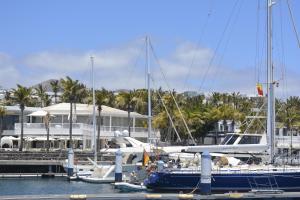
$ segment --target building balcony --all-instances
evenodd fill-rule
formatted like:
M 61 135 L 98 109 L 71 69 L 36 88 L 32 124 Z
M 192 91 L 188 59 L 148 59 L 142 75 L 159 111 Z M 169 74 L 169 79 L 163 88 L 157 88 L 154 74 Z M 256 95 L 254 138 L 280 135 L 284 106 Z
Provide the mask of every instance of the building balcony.
M 276 143 L 275 143 L 277 148 L 291 148 L 292 145 L 293 149 L 300 149 L 300 136 L 276 136 L 275 139 Z
M 46 136 L 47 132 L 44 123 L 24 123 L 24 136 Z M 89 124 L 79 123 L 72 123 L 72 135 L 81 137 L 90 138 L 93 133 L 93 126 Z M 69 136 L 69 123 L 50 123 L 50 129 L 49 133 L 51 137 L 62 136 Z M 102 138 L 109 139 L 115 136 L 115 131 L 123 132 L 124 130 L 128 131 L 128 127 L 122 126 L 101 126 L 100 131 L 100 137 Z M 130 127 L 130 134 L 132 137 L 143 138 L 148 138 L 148 129 L 143 127 Z M 21 133 L 21 124 L 16 122 L 14 133 L 15 136 L 19 136 Z M 159 136 L 159 132 L 155 130 L 151 131 L 157 136 Z M 97 126 L 96 128 L 96 134 L 97 132 Z

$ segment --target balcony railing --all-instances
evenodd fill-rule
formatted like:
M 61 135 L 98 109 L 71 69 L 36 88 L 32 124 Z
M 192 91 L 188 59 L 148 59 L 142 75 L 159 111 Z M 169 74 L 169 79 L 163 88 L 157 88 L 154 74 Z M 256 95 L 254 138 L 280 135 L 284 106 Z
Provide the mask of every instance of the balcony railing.
M 24 134 L 27 135 L 45 135 L 46 133 L 45 123 L 24 123 Z M 72 126 L 73 134 L 75 135 L 90 136 L 93 130 L 93 126 L 89 124 L 79 123 L 73 123 Z M 49 124 L 50 128 L 50 135 L 68 135 L 69 133 L 69 124 L 67 123 L 61 124 L 63 123 L 51 123 Z M 128 127 L 124 126 L 101 126 L 100 130 L 102 137 L 112 137 L 114 136 L 114 132 L 117 131 L 123 132 L 124 130 L 128 131 Z M 141 127 L 132 127 L 131 126 L 130 131 L 131 132 L 133 137 L 148 137 L 148 132 L 147 128 Z M 15 135 L 19 135 L 20 134 L 21 124 L 16 122 L 15 127 Z M 153 130 L 153 131 L 157 136 L 158 132 L 157 131 Z
M 293 148 L 300 148 L 300 136 L 276 136 L 276 146 L 279 148 L 289 148 L 292 144 Z

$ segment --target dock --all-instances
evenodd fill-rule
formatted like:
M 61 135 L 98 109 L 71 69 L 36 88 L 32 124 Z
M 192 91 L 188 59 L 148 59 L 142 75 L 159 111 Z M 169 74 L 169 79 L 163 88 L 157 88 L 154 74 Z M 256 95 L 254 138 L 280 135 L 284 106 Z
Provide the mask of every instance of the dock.
M 15 151 L 0 151 L 0 173 L 1 171 L 0 178 L 6 176 L 1 174 L 24 174 L 25 177 L 29 174 L 39 176 L 41 173 L 41 177 L 44 174 L 49 175 L 48 172 L 51 172 L 55 174 L 61 174 L 65 173 L 63 166 L 63 164 L 67 158 L 67 151 L 49 152 L 41 152 L 27 151 L 23 152 Z M 77 164 L 90 164 L 89 157 L 91 158 L 94 156 L 93 152 L 85 152 L 79 151 L 75 152 L 75 156 Z M 114 162 L 114 156 L 108 155 L 104 155 L 98 154 L 98 160 L 102 162 Z
M 240 198 L 247 199 L 298 199 L 300 195 L 300 192 L 293 192 L 271 193 L 256 193 L 250 192 L 248 193 L 236 193 L 214 194 L 210 195 L 190 194 L 161 193 L 119 193 L 103 194 L 105 193 L 99 194 L 75 194 L 53 195 L 27 195 L 5 196 L 0 196 L 0 200 L 18 200 L 16 199 L 25 200 L 55 200 L 59 199 L 66 200 L 100 200 L 123 199 L 130 199 L 134 200 L 139 199 L 195 199 L 242 199 Z
M 49 172 L 47 173 L 0 173 L 0 178 L 25 178 L 42 177 L 67 177 L 67 174 L 65 173 L 53 173 Z

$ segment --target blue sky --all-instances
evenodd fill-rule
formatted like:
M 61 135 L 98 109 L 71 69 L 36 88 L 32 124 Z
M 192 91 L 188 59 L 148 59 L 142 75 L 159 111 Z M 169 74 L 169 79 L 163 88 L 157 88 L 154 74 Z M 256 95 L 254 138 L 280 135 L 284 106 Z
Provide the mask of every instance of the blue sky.
M 50 78 L 61 78 L 67 75 L 80 80 L 89 85 L 91 81 L 89 56 L 93 55 L 95 59 L 95 68 L 96 86 L 113 89 L 120 88 L 139 88 L 145 86 L 145 78 L 144 39 L 145 35 L 150 35 L 153 46 L 170 87 L 179 90 L 197 90 L 203 92 L 220 91 L 249 93 L 254 93 L 257 79 L 256 73 L 260 73 L 260 81 L 264 81 L 264 64 L 265 10 L 265 0 L 228 0 L 224 1 L 218 0 L 161 1 L 157 0 L 150 1 L 132 0 L 123 1 L 111 0 L 81 0 L 76 1 L 58 0 L 47 1 L 31 0 L 24 1 L 10 0 L 1 0 L 0 5 L 0 85 L 6 88 L 15 87 L 17 82 L 28 86 Z M 274 50 L 277 79 L 281 81 L 279 91 L 286 95 L 299 95 L 300 80 L 299 57 L 300 52 L 288 13 L 286 0 L 277 0 L 274 10 Z M 151 63 L 155 85 L 167 88 L 167 84 L 163 80 L 159 66 L 152 57 Z M 300 29 L 300 14 L 297 10 L 300 6 L 300 1 L 290 0 L 298 32 Z M 286 70 L 285 80 L 281 82 L 283 70 Z M 257 30 L 258 16 L 260 20 Z M 281 31 L 283 36 L 281 40 Z

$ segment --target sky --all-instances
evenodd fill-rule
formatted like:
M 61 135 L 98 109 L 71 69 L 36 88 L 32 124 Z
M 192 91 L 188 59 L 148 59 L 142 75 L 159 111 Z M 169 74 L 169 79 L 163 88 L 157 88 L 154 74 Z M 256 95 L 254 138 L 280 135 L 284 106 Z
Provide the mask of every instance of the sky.
M 255 86 L 257 82 L 262 82 L 265 88 L 266 17 L 265 13 L 266 7 L 264 0 L 190 0 L 186 1 L 180 0 L 154 0 L 150 1 L 142 0 L 125 0 L 121 1 L 113 0 L 28 0 L 24 1 L 12 0 L 0 0 L 0 87 L 5 88 L 14 88 L 18 84 L 30 86 L 49 79 L 58 79 L 69 76 L 82 82 L 91 87 L 92 77 L 90 56 L 94 57 L 94 66 L 95 88 L 104 87 L 108 89 L 133 89 L 146 87 L 146 52 L 145 37 L 149 35 L 151 43 L 150 53 L 151 82 L 152 88 L 174 89 L 178 91 L 185 91 L 190 90 L 207 93 L 215 91 L 222 92 L 239 92 L 245 94 L 255 94 Z M 274 44 L 273 49 L 275 73 L 275 78 L 280 83 L 277 92 L 280 97 L 285 97 L 291 95 L 300 95 L 299 87 L 300 83 L 300 51 L 290 18 L 286 0 L 277 0 L 273 6 L 274 30 Z M 300 6 L 300 1 L 289 0 L 291 7 L 297 31 L 300 32 L 300 12 L 296 12 Z

